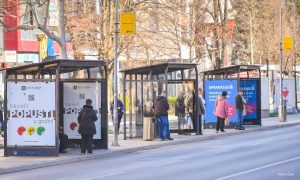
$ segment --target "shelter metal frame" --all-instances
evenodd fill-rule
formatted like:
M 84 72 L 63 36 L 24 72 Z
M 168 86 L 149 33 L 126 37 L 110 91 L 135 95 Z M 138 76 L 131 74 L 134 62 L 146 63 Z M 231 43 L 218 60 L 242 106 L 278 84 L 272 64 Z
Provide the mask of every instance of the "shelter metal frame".
M 126 91 L 126 85 L 128 81 L 130 90 L 129 93 L 130 106 L 129 117 L 129 137 L 132 138 L 132 107 L 131 96 L 132 82 L 136 83 L 135 84 L 135 91 L 137 95 L 137 83 L 140 82 L 142 87 L 143 87 L 144 82 L 155 82 L 162 81 L 158 78 L 159 74 L 164 76 L 163 81 L 164 86 L 164 90 L 168 93 L 168 84 L 174 83 L 178 83 L 188 81 L 194 81 L 195 105 L 195 113 L 196 127 L 195 127 L 197 135 L 202 134 L 202 131 L 200 127 L 201 123 L 199 120 L 199 116 L 197 116 L 199 110 L 198 97 L 198 71 L 196 63 L 190 63 L 170 62 L 158 64 L 148 66 L 144 66 L 130 69 L 122 70 L 119 72 L 123 73 L 123 97 L 124 97 L 123 101 L 125 105 L 124 111 L 126 112 L 126 97 L 125 99 Z M 172 79 L 168 78 L 168 73 L 176 72 L 180 71 L 181 75 L 180 79 Z M 193 79 L 189 78 L 185 78 L 184 70 L 195 71 L 195 78 Z M 124 118 L 124 139 L 127 140 L 126 132 L 126 113 Z M 141 104 L 144 104 L 143 96 L 141 99 Z M 141 94 L 144 94 L 143 89 L 141 87 Z M 142 118 L 143 116 L 143 107 L 142 109 Z M 142 76 L 139 80 L 138 76 Z M 135 101 L 137 101 L 137 96 L 136 97 Z
M 5 77 L 4 90 L 5 88 L 4 101 L 4 123 L 7 124 L 8 117 L 7 116 L 7 81 L 24 82 L 32 82 L 55 81 L 55 92 L 56 96 L 55 101 L 55 120 L 57 120 L 55 130 L 55 140 L 56 144 L 55 148 L 49 150 L 49 154 L 56 156 L 60 155 L 59 154 L 59 141 L 58 141 L 60 118 L 61 120 L 62 106 L 62 99 L 60 94 L 61 90 L 61 82 L 85 82 L 98 81 L 103 83 L 102 96 L 106 98 L 101 98 L 103 106 L 101 114 L 101 127 L 103 127 L 101 130 L 101 136 L 103 139 L 103 148 L 106 149 L 108 148 L 107 119 L 107 112 L 108 112 L 106 104 L 107 104 L 107 64 L 105 61 L 75 60 L 55 60 L 53 61 L 49 61 L 38 63 L 4 69 L 0 70 L 6 72 Z M 77 78 L 61 78 L 61 74 L 74 72 L 81 70 L 87 70 L 87 78 L 75 79 Z M 4 142 L 5 154 L 3 155 L 7 156 L 11 154 L 11 148 L 7 147 L 7 128 L 5 128 L 5 138 Z M 91 78 L 91 68 L 97 68 L 102 77 L 98 78 Z M 22 146 L 22 150 L 30 150 L 30 147 Z M 42 147 L 38 147 L 35 149 L 45 149 Z

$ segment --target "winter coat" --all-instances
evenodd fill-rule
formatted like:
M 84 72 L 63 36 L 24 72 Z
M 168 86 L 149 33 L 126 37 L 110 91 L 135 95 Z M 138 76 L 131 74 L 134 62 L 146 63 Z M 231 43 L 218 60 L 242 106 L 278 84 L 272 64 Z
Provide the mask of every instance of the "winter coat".
M 168 113 L 169 105 L 166 97 L 162 96 L 158 96 L 155 98 L 154 105 L 154 113 L 155 117 L 162 116 L 168 116 Z
M 194 111 L 193 112 L 194 108 L 195 97 L 194 92 L 191 92 L 187 93 L 185 100 L 185 104 L 187 112 L 191 113 L 195 112 Z
M 117 99 L 117 105 L 118 113 L 118 117 L 122 117 L 123 115 L 124 110 L 124 106 L 121 100 L 119 99 Z M 111 103 L 111 108 L 110 109 L 113 115 L 114 102 Z
M 78 117 L 79 129 L 79 134 L 96 134 L 95 120 L 96 122 L 98 118 L 97 117 L 96 111 L 94 110 L 92 106 L 88 105 L 84 105 L 82 110 L 80 112 Z
M 223 118 L 228 118 L 228 108 L 226 98 L 227 97 L 219 96 L 216 101 L 215 104 L 214 114 L 218 117 Z
M 203 101 L 203 99 L 200 95 L 198 98 L 199 110 L 199 116 L 201 116 L 205 113 L 205 109 Z
M 242 96 L 239 94 L 235 97 L 235 103 L 236 109 L 241 110 L 241 111 L 244 110 L 244 104 Z
M 177 116 L 181 114 L 181 115 L 184 114 L 185 114 L 185 105 L 184 100 L 185 100 L 184 96 L 179 95 L 176 101 L 175 108 L 175 115 Z

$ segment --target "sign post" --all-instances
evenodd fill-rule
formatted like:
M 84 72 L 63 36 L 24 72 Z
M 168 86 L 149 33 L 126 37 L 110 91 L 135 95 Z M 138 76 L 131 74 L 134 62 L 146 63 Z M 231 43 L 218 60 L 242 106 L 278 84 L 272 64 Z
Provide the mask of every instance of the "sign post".
M 135 34 L 136 30 L 136 17 L 135 13 L 121 13 L 120 16 L 120 34 L 125 35 L 131 35 Z

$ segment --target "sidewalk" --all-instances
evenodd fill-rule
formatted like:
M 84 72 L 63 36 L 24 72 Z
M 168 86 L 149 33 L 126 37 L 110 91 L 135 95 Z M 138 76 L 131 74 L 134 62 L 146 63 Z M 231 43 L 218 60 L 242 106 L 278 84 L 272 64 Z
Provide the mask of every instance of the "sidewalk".
M 215 133 L 215 129 L 204 129 L 203 134 L 198 136 L 194 135 L 183 135 L 171 134 L 175 141 L 161 141 L 157 139 L 153 141 L 144 141 L 141 139 L 133 139 L 123 140 L 123 138 L 120 134 L 119 138 L 119 142 L 120 146 L 116 147 L 111 146 L 111 142 L 113 141 L 113 136 L 109 135 L 109 150 L 95 150 L 93 155 L 80 155 L 80 151 L 77 149 L 68 149 L 68 153 L 62 154 L 58 157 L 3 157 L 3 149 L 0 149 L 0 174 L 25 170 L 55 165 L 74 162 L 78 162 L 84 160 L 94 159 L 99 158 L 108 158 L 114 156 L 130 153 L 138 151 L 146 150 L 164 147 L 173 145 L 189 143 L 211 139 L 220 137 L 229 136 L 248 133 L 252 132 L 278 128 L 283 127 L 296 125 L 300 125 L 300 114 L 294 114 L 292 115 L 288 115 L 288 122 L 279 122 L 279 119 L 276 117 L 262 119 L 262 126 L 246 126 L 246 131 L 240 131 L 232 129 L 226 129 L 226 133 Z M 0 139 L 0 144 L 4 143 L 2 136 Z

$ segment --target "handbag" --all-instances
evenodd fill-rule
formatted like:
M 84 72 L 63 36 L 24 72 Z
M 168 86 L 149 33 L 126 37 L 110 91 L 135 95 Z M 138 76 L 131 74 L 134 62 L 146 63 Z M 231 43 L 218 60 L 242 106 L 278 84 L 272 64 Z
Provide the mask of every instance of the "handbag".
M 225 120 L 225 126 L 229 126 L 230 125 L 229 120 L 227 117 Z

